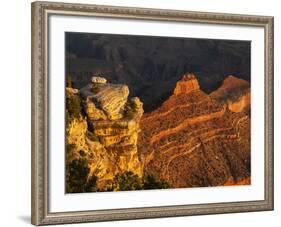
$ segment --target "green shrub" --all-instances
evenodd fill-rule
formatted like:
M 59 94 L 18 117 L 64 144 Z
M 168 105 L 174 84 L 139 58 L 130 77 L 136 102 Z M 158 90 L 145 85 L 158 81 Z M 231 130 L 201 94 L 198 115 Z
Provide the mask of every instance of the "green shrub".
M 146 175 L 144 178 L 143 190 L 144 189 L 165 189 L 169 188 L 169 186 L 168 182 L 167 182 L 163 180 L 158 180 L 152 175 Z
M 117 174 L 114 179 L 114 185 L 115 189 L 122 191 L 137 190 L 157 189 L 165 189 L 169 188 L 169 184 L 165 181 L 156 179 L 153 175 L 146 175 L 142 178 L 130 171 L 127 171 L 121 174 Z
M 75 160 L 74 160 L 69 164 L 68 169 L 67 186 L 68 192 L 73 192 L 75 193 L 84 191 L 84 188 L 87 182 L 88 172 L 89 174 L 90 169 L 89 169 L 87 161 L 84 159 L 77 159 Z
M 67 121 L 70 118 L 78 118 L 82 111 L 81 100 L 80 96 L 76 94 L 71 94 L 73 95 L 67 95 L 66 100 L 66 113 Z
M 84 192 L 95 192 L 97 191 L 96 184 L 98 178 L 96 178 L 98 177 L 94 175 L 90 177 L 87 182 L 84 188 Z
M 114 179 L 117 187 L 120 191 L 138 190 L 141 190 L 143 186 L 142 181 L 142 179 L 137 175 L 130 171 L 127 171 L 121 174 L 117 174 Z
M 74 160 L 69 164 L 67 172 L 67 185 L 66 189 L 68 193 L 74 193 L 85 192 L 96 191 L 96 186 L 97 178 L 95 175 L 91 176 L 88 180 L 88 176 L 90 171 L 87 160 L 83 158 L 78 159 Z

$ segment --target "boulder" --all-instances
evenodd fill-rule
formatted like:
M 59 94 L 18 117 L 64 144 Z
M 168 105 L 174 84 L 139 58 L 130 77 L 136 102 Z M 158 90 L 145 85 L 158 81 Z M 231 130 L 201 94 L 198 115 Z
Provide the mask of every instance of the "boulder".
M 105 78 L 96 76 L 93 76 L 91 80 L 93 82 L 91 83 L 105 84 L 107 81 Z
M 102 109 L 106 114 L 109 119 L 113 120 L 122 118 L 123 116 L 124 107 L 127 101 L 129 93 L 129 88 L 125 85 L 105 84 L 99 86 L 99 90 L 98 91 L 93 97 L 94 101 L 96 102 L 100 109 Z
M 95 107 L 99 109 L 105 113 L 108 119 L 112 120 L 121 119 L 123 116 L 124 109 L 127 102 L 128 97 L 129 93 L 129 90 L 127 85 L 116 84 L 104 83 L 97 83 L 93 84 L 90 84 L 86 86 L 79 91 L 82 98 L 88 102 L 88 100 L 89 100 L 94 103 Z M 98 81 L 97 77 L 95 77 L 97 82 Z

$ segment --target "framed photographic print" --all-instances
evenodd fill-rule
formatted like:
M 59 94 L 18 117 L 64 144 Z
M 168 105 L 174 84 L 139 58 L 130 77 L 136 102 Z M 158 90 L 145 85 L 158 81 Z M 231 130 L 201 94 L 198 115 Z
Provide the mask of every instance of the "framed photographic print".
M 32 223 L 36 225 L 71 223 L 210 214 L 272 210 L 273 206 L 273 17 L 216 13 L 182 11 L 44 2 L 33 2 L 32 7 Z

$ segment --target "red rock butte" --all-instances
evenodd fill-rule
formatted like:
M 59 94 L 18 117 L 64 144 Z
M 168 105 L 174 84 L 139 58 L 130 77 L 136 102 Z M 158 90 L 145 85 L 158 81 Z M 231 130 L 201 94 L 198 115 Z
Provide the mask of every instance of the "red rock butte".
M 174 95 L 183 94 L 187 94 L 193 91 L 199 90 L 200 88 L 199 84 L 194 74 L 192 73 L 187 73 L 189 74 L 185 74 L 180 81 L 177 82 L 176 87 L 174 90 Z

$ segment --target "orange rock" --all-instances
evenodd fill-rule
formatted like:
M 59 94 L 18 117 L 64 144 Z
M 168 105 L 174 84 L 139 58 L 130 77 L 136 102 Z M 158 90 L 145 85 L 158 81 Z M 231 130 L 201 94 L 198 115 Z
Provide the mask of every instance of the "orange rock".
M 251 99 L 250 90 L 250 86 L 249 82 L 231 75 L 224 80 L 222 85 L 215 91 L 210 94 L 210 97 L 220 102 L 226 103 L 227 104 L 229 109 L 233 112 L 240 112 L 248 108 L 250 108 Z
M 145 113 L 141 119 L 140 126 L 141 130 L 138 139 L 138 149 L 139 155 L 145 159 L 144 170 L 167 181 L 171 187 L 175 188 L 186 187 L 196 187 L 250 184 L 250 173 L 249 168 L 250 160 L 250 116 L 246 115 L 245 111 L 234 112 L 229 110 L 227 102 L 221 102 L 200 90 L 199 84 L 194 74 L 185 74 L 182 78 L 176 85 L 174 92 L 159 108 L 149 113 Z M 242 89 L 249 89 L 249 84 L 231 77 L 226 80 L 226 85 L 222 88 L 230 88 L 234 87 L 236 91 Z M 222 89 L 216 94 L 228 94 L 229 89 Z M 232 178 L 233 175 L 240 180 L 235 182 Z
M 240 112 L 246 108 L 250 106 L 251 100 L 250 92 L 247 92 L 247 93 L 243 95 L 236 101 L 232 102 L 233 101 L 228 101 L 228 105 L 229 109 L 233 112 Z
M 186 74 L 185 74 L 180 81 L 177 82 L 176 87 L 174 90 L 174 95 L 183 94 L 187 94 L 193 91 L 199 90 L 200 89 L 199 84 L 194 74 L 190 73 Z
M 233 181 L 235 180 L 231 177 L 224 183 L 224 186 L 228 186 L 243 185 L 250 185 L 251 183 L 251 177 L 245 178 L 246 179 L 241 179 L 237 181 Z

